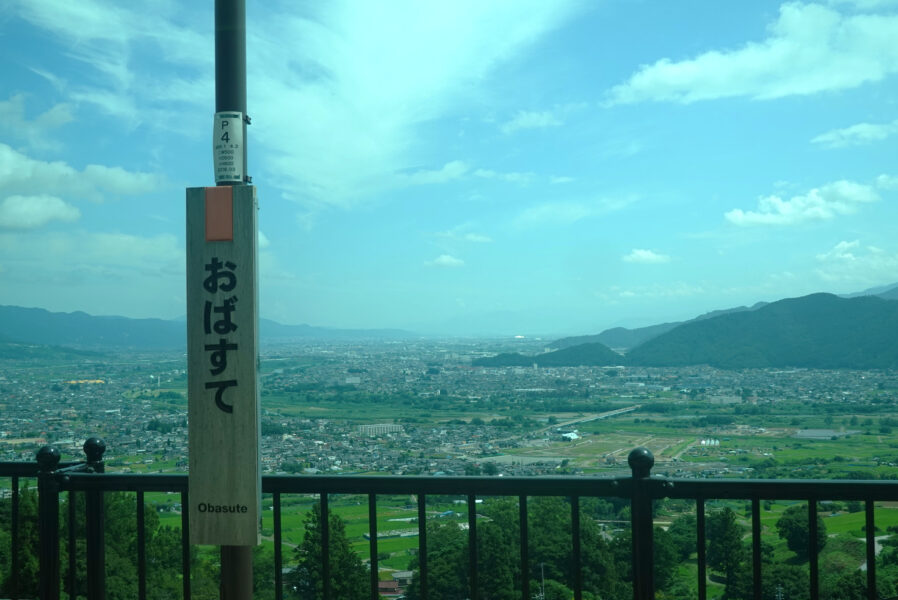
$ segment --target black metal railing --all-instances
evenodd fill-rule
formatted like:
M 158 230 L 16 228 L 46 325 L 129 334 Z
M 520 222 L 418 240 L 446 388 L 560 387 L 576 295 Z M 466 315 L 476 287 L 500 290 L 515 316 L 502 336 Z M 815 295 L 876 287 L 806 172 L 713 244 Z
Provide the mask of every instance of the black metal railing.
M 687 499 L 696 501 L 697 587 L 699 600 L 707 598 L 706 502 L 719 499 L 749 500 L 751 505 L 751 542 L 753 598 L 760 599 L 763 573 L 761 557 L 761 502 L 767 500 L 797 500 L 807 502 L 809 540 L 816 539 L 818 500 L 865 501 L 866 598 L 877 600 L 874 502 L 898 501 L 898 482 L 882 481 L 763 480 L 719 480 L 673 479 L 651 476 L 654 458 L 646 448 L 636 448 L 627 459 L 633 475 L 611 479 L 580 477 L 430 477 L 352 476 L 263 476 L 263 493 L 272 495 L 275 598 L 283 598 L 282 496 L 289 494 L 316 494 L 320 497 L 321 523 L 329 523 L 329 494 L 359 494 L 368 497 L 371 599 L 378 599 L 378 576 L 377 495 L 416 495 L 418 505 L 418 587 L 421 598 L 428 598 L 427 497 L 434 495 L 465 496 L 468 508 L 468 598 L 480 598 L 476 503 L 477 497 L 509 497 L 518 499 L 521 579 L 520 590 L 522 600 L 530 600 L 528 533 L 528 498 L 539 496 L 569 497 L 571 513 L 571 549 L 574 599 L 582 599 L 580 498 L 611 497 L 630 499 L 631 515 L 633 599 L 654 599 L 653 566 L 653 501 L 664 498 Z M 11 478 L 12 585 L 7 594 L 18 599 L 15 575 L 21 542 L 18 538 L 20 478 L 37 478 L 39 495 L 41 599 L 56 600 L 60 597 L 60 494 L 68 492 L 68 590 L 75 590 L 75 493 L 85 493 L 87 599 L 105 598 L 103 499 L 106 492 L 134 492 L 137 499 L 137 597 L 146 598 L 146 533 L 144 529 L 144 493 L 158 491 L 180 493 L 183 599 L 191 599 L 187 475 L 145 475 L 104 473 L 102 457 L 105 445 L 94 437 L 85 444 L 86 460 L 78 463 L 59 463 L 59 452 L 47 446 L 38 452 L 36 464 L 0 463 L 0 477 Z M 321 528 L 323 597 L 331 598 L 328 526 Z M 809 544 L 809 597 L 820 598 L 818 552 L 815 544 Z

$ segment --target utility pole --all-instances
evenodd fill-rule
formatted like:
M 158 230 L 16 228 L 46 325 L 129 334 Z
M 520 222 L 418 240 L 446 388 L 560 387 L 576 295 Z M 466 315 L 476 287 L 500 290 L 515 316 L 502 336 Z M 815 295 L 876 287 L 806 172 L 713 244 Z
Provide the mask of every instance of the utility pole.
M 220 545 L 221 569 L 220 600 L 247 600 L 252 598 L 252 547 L 260 542 L 261 508 L 261 472 L 259 462 L 260 417 L 259 419 L 257 201 L 247 173 L 246 131 L 247 125 L 245 0 L 215 0 L 215 109 L 212 143 L 215 187 L 187 189 L 187 313 L 189 448 L 189 532 L 191 544 Z
M 230 112 L 238 115 L 242 151 L 235 158 L 236 177 L 239 181 L 222 177 L 222 172 L 216 164 L 216 185 L 244 185 L 249 182 L 247 174 L 246 130 L 247 122 L 245 0 L 215 0 L 215 72 L 216 89 L 214 137 L 221 138 L 220 115 Z M 221 567 L 220 600 L 244 600 L 252 597 L 252 546 L 221 545 L 220 550 L 220 563 Z M 228 132 L 231 136 L 237 132 Z

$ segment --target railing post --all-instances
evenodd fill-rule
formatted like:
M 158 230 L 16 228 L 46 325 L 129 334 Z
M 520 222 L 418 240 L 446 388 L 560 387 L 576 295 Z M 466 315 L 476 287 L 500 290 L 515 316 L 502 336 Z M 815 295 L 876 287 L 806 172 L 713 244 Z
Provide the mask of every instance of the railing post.
M 86 493 L 87 591 L 89 600 L 103 600 L 105 596 L 105 547 L 104 524 L 104 499 L 102 491 L 92 490 Z M 101 438 L 89 438 L 82 447 L 86 455 L 86 472 L 104 473 L 103 455 L 106 449 L 106 444 Z
M 60 460 L 59 450 L 51 446 L 44 446 L 37 452 L 36 457 L 40 470 L 38 477 L 38 510 L 40 553 L 39 558 L 39 571 L 40 575 L 39 592 L 41 600 L 59 600 L 60 567 L 59 558 L 59 485 L 54 472 Z
M 654 460 L 652 453 L 646 448 L 640 447 L 632 450 L 628 457 L 628 463 L 632 471 L 631 520 L 633 584 L 634 600 L 654 600 L 653 568 L 653 535 L 652 498 L 648 484 Z
M 20 550 L 19 537 L 20 523 L 19 516 L 20 496 L 19 481 L 18 477 L 13 476 L 11 480 L 11 539 L 10 543 L 11 565 L 11 569 L 9 578 L 10 586 L 10 594 L 13 600 L 18 600 L 18 586 L 19 554 Z

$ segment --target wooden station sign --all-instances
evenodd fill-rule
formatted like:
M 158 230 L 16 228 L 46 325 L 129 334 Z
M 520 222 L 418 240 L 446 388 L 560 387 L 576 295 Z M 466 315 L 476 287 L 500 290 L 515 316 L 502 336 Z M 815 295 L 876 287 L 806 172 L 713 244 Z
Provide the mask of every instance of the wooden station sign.
M 188 359 L 189 473 L 189 529 L 191 543 L 236 546 L 251 546 L 260 543 L 261 507 L 261 474 L 259 457 L 260 421 L 258 370 L 258 310 L 257 201 L 254 187 L 242 185 L 187 189 L 187 337 Z

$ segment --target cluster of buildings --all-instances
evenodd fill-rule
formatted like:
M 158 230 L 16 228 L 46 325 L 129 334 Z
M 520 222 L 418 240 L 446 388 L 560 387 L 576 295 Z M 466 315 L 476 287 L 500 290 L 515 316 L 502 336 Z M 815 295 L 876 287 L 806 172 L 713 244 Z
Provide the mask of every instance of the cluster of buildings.
M 714 404 L 754 405 L 789 400 L 844 403 L 877 401 L 877 391 L 898 388 L 895 374 L 888 372 L 780 370 L 722 371 L 701 366 L 673 369 L 628 367 L 484 368 L 470 366 L 474 359 L 496 351 L 482 342 L 416 341 L 361 344 L 309 344 L 265 349 L 262 359 L 262 459 L 264 472 L 433 474 L 456 475 L 479 473 L 491 462 L 490 472 L 511 475 L 538 475 L 557 472 L 558 460 L 496 459 L 508 449 L 541 441 L 579 440 L 576 429 L 554 429 L 555 415 L 590 410 L 591 404 L 643 405 L 687 398 Z M 107 441 L 109 464 L 119 470 L 182 471 L 187 469 L 186 371 L 184 354 L 95 358 L 74 364 L 41 364 L 35 361 L 6 361 L 0 369 L 0 461 L 32 461 L 35 449 L 48 442 L 58 447 L 66 459 L 79 458 L 84 439 L 98 435 Z M 266 398 L 277 398 L 280 404 L 341 395 L 397 399 L 415 409 L 428 408 L 428 417 L 358 421 L 296 416 L 267 408 Z M 455 415 L 467 409 L 468 418 L 442 419 L 439 412 L 450 407 Z M 510 422 L 514 412 L 530 414 L 527 424 Z

